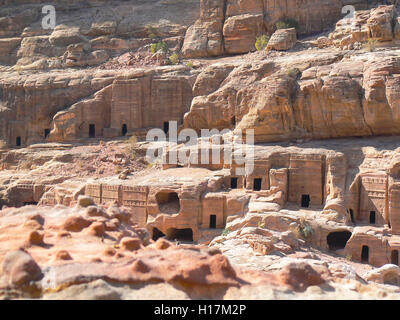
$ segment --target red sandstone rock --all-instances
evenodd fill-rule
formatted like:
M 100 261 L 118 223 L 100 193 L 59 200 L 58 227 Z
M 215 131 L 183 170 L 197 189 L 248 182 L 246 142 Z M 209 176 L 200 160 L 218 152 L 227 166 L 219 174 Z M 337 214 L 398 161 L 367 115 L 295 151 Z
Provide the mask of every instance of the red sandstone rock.
M 158 239 L 154 245 L 155 248 L 160 250 L 164 250 L 170 248 L 172 244 L 168 241 L 165 239 L 162 238 Z
M 63 228 L 67 231 L 75 232 L 79 232 L 90 225 L 92 223 L 91 222 L 80 216 L 74 215 L 75 216 L 71 216 L 66 219 L 63 225 Z
M 310 265 L 304 263 L 302 264 L 290 264 L 285 268 L 279 272 L 278 276 L 281 281 L 285 284 L 287 284 L 294 288 L 294 290 L 299 291 L 306 291 L 307 287 L 315 285 L 319 285 L 325 282 L 325 281 L 318 272 L 313 269 Z
M 64 250 L 61 250 L 56 253 L 56 260 L 63 260 L 61 261 L 69 260 L 73 260 L 71 256 L 68 251 Z
M 93 222 L 88 228 L 87 232 L 91 235 L 95 236 L 100 237 L 104 236 L 105 232 L 105 226 L 103 222 Z
M 26 243 L 28 244 L 26 245 L 37 245 L 39 246 L 44 244 L 43 240 L 44 236 L 44 234 L 40 232 L 36 231 L 32 231 L 29 235 Z
M 39 280 L 43 276 L 40 268 L 30 255 L 24 251 L 19 250 L 19 251 L 10 252 L 5 256 L 2 267 L 3 273 L 6 278 L 10 284 L 15 285 L 22 285 L 26 284 L 31 281 Z
M 139 238 L 124 237 L 120 242 L 121 248 L 125 250 L 132 251 L 133 251 L 137 250 L 141 248 L 141 242 Z

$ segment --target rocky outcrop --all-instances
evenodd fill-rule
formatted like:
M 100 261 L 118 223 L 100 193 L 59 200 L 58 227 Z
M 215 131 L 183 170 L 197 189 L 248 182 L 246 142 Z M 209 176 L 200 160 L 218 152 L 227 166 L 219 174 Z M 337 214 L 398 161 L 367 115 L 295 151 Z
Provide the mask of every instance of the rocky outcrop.
M 357 48 L 357 44 L 367 43 L 367 48 L 371 51 L 373 51 L 378 42 L 384 42 L 395 41 L 400 39 L 398 32 L 398 15 L 396 7 L 392 5 L 393 6 L 380 6 L 371 10 L 356 11 L 355 14 L 354 19 L 343 19 L 336 23 L 335 31 L 328 36 L 335 46 L 347 49 Z
M 27 75 L 21 76 L 15 73 L 13 76 L 3 74 L 0 78 L 0 121 L 1 125 L 0 134 L 0 138 L 11 145 L 15 145 L 17 139 L 20 145 L 25 145 L 43 141 L 45 137 L 45 130 L 51 130 L 51 119 L 57 112 L 86 97 L 91 95 L 109 84 L 113 81 L 113 73 L 101 72 L 74 71 L 67 74 L 61 74 L 57 72 L 33 75 Z
M 266 49 L 267 51 L 272 50 L 285 51 L 290 49 L 296 44 L 297 38 L 296 29 L 294 28 L 290 28 L 292 29 L 280 29 L 275 32 L 271 37 L 269 41 Z
M 14 65 L 18 59 L 18 66 L 36 70 L 57 69 L 70 67 L 100 65 L 111 56 L 138 49 L 143 44 L 153 43 L 165 39 L 168 43 L 177 37 L 183 38 L 187 29 L 199 16 L 198 5 L 200 0 L 182 1 L 165 1 L 153 0 L 142 3 L 133 0 L 115 3 L 104 1 L 56 1 L 56 26 L 54 30 L 42 28 L 42 20 L 45 16 L 42 12 L 43 6 L 48 3 L 41 1 L 22 1 L 12 8 L 7 0 L 0 10 L 0 36 L 1 40 L 0 63 L 8 65 Z M 71 45 L 84 46 L 86 50 L 86 57 L 80 57 L 78 63 L 70 62 L 77 57 L 71 55 Z M 97 47 L 101 42 L 107 51 L 100 53 Z M 63 61 L 63 55 L 70 55 L 70 59 Z M 172 12 L 181 12 L 179 15 L 169 14 Z
M 187 31 L 182 52 L 186 58 L 190 58 L 220 55 L 224 53 L 229 54 L 247 53 L 255 50 L 255 39 L 262 34 L 272 34 L 276 29 L 275 23 L 289 18 L 297 21 L 299 26 L 298 31 L 300 35 L 316 33 L 329 29 L 340 19 L 343 6 L 352 5 L 359 9 L 366 9 L 367 4 L 363 1 L 321 0 L 317 5 L 310 0 L 300 2 L 293 0 L 287 1 L 265 0 L 261 1 L 255 0 L 201 0 L 201 17 Z
M 297 66 L 304 69 L 296 68 L 296 64 L 288 64 L 284 59 L 255 62 L 238 66 L 231 71 L 231 67 L 227 66 L 229 74 L 219 87 L 212 89 L 200 89 L 201 79 L 207 75 L 200 74 L 195 86 L 202 95 L 194 97 L 190 112 L 185 115 L 184 126 L 196 129 L 209 128 L 232 128 L 232 119 L 235 119 L 237 130 L 255 129 L 255 141 L 275 141 L 294 138 L 325 138 L 390 134 L 399 134 L 397 103 L 398 90 L 397 81 L 399 59 L 395 57 L 379 57 L 365 61 L 361 59 L 350 59 L 342 60 L 337 53 L 316 57 L 305 53 L 302 58 L 297 54 Z M 314 65 L 304 67 L 304 63 L 315 58 Z M 236 80 L 244 76 L 241 81 Z

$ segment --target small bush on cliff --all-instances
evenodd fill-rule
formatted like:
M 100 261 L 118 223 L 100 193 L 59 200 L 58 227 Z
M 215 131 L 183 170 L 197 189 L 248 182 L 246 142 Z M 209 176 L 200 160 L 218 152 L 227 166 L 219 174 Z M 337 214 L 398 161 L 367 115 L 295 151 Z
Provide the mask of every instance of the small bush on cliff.
M 298 21 L 294 19 L 289 18 L 284 20 L 278 21 L 275 25 L 277 30 L 278 29 L 283 29 L 294 28 L 298 31 L 299 25 Z
M 265 35 L 265 34 L 256 38 L 256 41 L 255 46 L 258 52 L 263 50 L 267 47 L 270 37 L 269 35 Z
M 137 142 L 138 141 L 136 136 L 132 136 L 126 141 L 127 147 L 126 151 L 128 155 L 129 156 L 130 156 L 132 160 L 134 160 L 136 156 Z
M 297 68 L 290 68 L 289 70 L 288 68 L 287 75 L 292 78 L 297 79 L 297 78 L 301 73 L 301 71 Z
M 151 52 L 154 54 L 159 51 L 161 50 L 164 53 L 168 53 L 169 51 L 168 45 L 163 41 L 158 41 L 160 42 L 154 43 L 151 46 Z
M 172 54 L 169 58 L 170 63 L 173 65 L 174 65 L 178 64 L 180 59 L 179 60 L 179 55 L 177 53 L 173 53 L 175 54 Z
M 369 52 L 374 52 L 376 49 L 377 44 L 377 40 L 371 39 L 369 39 L 367 43 L 365 45 L 365 50 Z
M 148 35 L 149 38 L 154 39 L 159 38 L 160 36 L 159 32 L 153 25 L 149 24 L 146 27 L 146 31 Z
M 2 149 L 6 149 L 7 145 L 5 141 L 4 140 L 0 140 L 0 151 Z
M 230 230 L 229 229 L 225 229 L 223 230 L 221 235 L 225 237 L 226 236 L 230 233 Z
M 311 240 L 314 233 L 314 232 L 312 228 L 306 221 L 303 217 L 302 219 L 300 219 L 299 223 L 295 230 L 293 230 L 297 237 L 307 241 L 309 241 Z

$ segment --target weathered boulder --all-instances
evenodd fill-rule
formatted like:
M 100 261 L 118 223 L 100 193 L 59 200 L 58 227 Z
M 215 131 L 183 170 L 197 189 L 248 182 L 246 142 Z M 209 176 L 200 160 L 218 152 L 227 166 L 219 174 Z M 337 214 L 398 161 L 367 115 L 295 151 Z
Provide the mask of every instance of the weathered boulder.
M 4 258 L 2 267 L 3 273 L 7 280 L 9 285 L 23 285 L 27 284 L 31 281 L 36 281 L 41 279 L 43 275 L 41 270 L 35 261 L 27 252 L 20 250 L 8 253 Z
M 193 58 L 207 56 L 217 56 L 223 54 L 222 31 L 224 20 L 224 1 L 218 0 L 201 0 L 200 17 L 195 24 L 189 27 L 186 33 L 184 43 L 182 49 L 182 53 L 185 58 Z
M 284 51 L 291 49 L 296 43 L 297 39 L 297 33 L 295 28 L 291 28 L 287 29 L 280 29 L 275 32 L 271 37 L 268 43 L 266 50 L 269 51 L 271 50 Z
M 255 46 L 256 38 L 265 32 L 264 19 L 264 14 L 253 15 L 255 14 L 244 14 L 227 18 L 224 25 L 223 30 L 225 53 L 229 54 L 233 54 L 246 53 L 250 51 L 255 51 Z
M 369 271 L 365 274 L 363 276 L 364 279 L 369 281 L 373 281 L 379 283 L 391 284 L 398 285 L 399 283 L 400 270 L 399 266 L 392 264 L 386 264 L 382 266 L 383 267 L 372 269 L 374 270 Z

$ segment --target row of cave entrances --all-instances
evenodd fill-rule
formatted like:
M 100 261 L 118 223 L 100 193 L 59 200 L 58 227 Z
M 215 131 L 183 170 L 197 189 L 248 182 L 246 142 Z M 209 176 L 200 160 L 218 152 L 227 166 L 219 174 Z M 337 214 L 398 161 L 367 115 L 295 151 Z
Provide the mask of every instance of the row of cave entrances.
M 96 129 L 95 124 L 89 124 L 89 137 L 91 138 L 95 138 L 96 136 Z M 126 136 L 127 132 L 128 134 L 128 129 L 127 124 L 122 124 L 121 131 L 122 136 Z M 169 131 L 169 122 L 164 122 L 163 125 L 163 130 L 166 135 Z
M 309 194 L 305 194 L 301 196 L 301 207 L 308 208 L 310 205 L 311 200 Z M 254 178 L 253 183 L 253 191 L 261 191 L 262 189 L 262 178 Z M 231 180 L 231 189 L 237 189 L 238 187 L 238 178 L 236 177 L 232 177 Z
M 352 234 L 348 231 L 337 231 L 335 232 L 331 232 L 327 237 L 327 241 L 329 250 L 334 251 L 340 250 L 344 249 L 346 245 Z M 361 249 L 361 261 L 365 263 L 369 263 L 369 248 L 367 245 L 363 245 Z M 399 250 L 391 250 L 391 263 L 399 266 Z
M 91 138 L 95 138 L 96 136 L 96 128 L 95 124 L 89 124 L 89 137 Z M 123 124 L 121 128 L 121 132 L 122 136 L 126 136 L 126 135 L 128 132 L 128 128 L 126 124 Z M 15 141 L 15 145 L 19 148 L 22 144 L 22 140 L 21 136 L 17 136 Z M 169 124 L 168 122 L 164 122 L 163 127 L 164 132 L 167 134 L 169 131 Z M 44 129 L 44 139 L 46 139 L 50 133 L 51 130 L 49 129 Z
M 22 140 L 21 136 L 17 136 L 15 141 L 15 145 L 18 147 L 20 147 L 22 144 Z M 51 130 L 49 129 L 44 129 L 44 139 L 46 139 L 50 133 Z
M 371 224 L 375 224 L 376 222 L 376 211 L 370 211 L 369 219 L 369 223 Z M 353 223 L 357 222 L 355 220 L 354 213 L 352 209 L 349 209 L 349 212 L 352 223 Z

